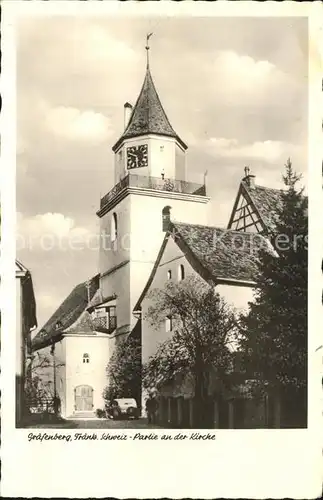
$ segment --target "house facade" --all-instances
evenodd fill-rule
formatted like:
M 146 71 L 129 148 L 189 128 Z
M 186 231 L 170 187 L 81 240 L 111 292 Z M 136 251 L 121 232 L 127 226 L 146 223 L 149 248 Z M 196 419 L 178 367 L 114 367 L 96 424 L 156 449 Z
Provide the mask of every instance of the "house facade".
M 268 242 L 263 235 L 251 232 L 243 232 L 208 226 L 177 223 L 170 223 L 169 228 L 165 233 L 164 241 L 150 277 L 136 305 L 136 314 L 141 318 L 142 332 L 142 360 L 144 364 L 155 354 L 160 344 L 171 337 L 176 329 L 176 323 L 166 315 L 164 321 L 153 327 L 149 319 L 149 309 L 155 299 L 149 292 L 155 289 L 164 289 L 168 282 L 178 283 L 183 282 L 193 276 L 212 285 L 214 289 L 228 305 L 232 306 L 237 314 L 248 312 L 248 303 L 252 300 L 257 271 L 256 259 L 260 248 L 270 249 Z M 194 381 L 189 377 L 176 377 L 172 382 L 158 388 L 160 409 L 158 417 L 161 425 L 180 427 L 193 427 Z M 227 394 L 220 402 L 218 397 L 221 384 L 215 372 L 211 374 L 208 392 L 213 412 L 212 426 L 216 428 L 223 427 L 231 428 L 243 425 L 237 412 L 237 395 Z M 263 402 L 257 406 L 254 401 L 249 401 L 247 406 L 254 406 L 248 418 L 247 414 L 245 424 L 264 427 L 266 417 Z M 143 401 L 147 396 L 147 391 L 143 390 Z M 233 347 L 233 351 L 238 347 Z
M 114 345 L 114 338 L 112 334 L 116 331 L 116 326 L 113 300 L 103 300 L 99 286 L 99 276 L 97 275 L 86 282 L 77 285 L 33 340 L 33 352 L 50 359 L 50 366 L 46 368 L 42 378 L 44 386 L 50 382 L 52 396 L 58 396 L 60 403 L 60 413 L 63 418 L 83 417 L 94 417 L 96 409 L 104 408 L 103 392 L 107 384 L 106 373 L 106 367 Z

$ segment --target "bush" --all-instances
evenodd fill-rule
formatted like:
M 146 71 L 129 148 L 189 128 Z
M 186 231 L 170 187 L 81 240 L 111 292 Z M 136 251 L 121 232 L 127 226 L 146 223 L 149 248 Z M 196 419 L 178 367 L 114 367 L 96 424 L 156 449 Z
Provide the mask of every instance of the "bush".
M 96 412 L 96 416 L 99 418 L 106 418 L 106 414 L 104 410 L 101 409 L 97 409 Z
M 116 347 L 111 357 L 107 367 L 107 376 L 109 384 L 104 393 L 104 398 L 107 403 L 112 399 L 117 398 L 135 398 L 139 406 L 141 399 L 141 338 L 135 335 L 122 340 Z

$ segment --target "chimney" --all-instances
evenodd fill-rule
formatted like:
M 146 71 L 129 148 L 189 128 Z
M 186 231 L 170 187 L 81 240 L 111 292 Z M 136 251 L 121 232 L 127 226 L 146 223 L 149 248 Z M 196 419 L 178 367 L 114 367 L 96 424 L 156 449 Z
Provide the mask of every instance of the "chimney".
M 124 105 L 124 128 L 125 130 L 129 122 L 130 117 L 132 112 L 133 106 L 128 102 L 127 101 Z
M 250 173 L 250 169 L 247 165 L 244 169 L 245 173 L 245 178 L 244 176 L 243 181 L 247 184 L 250 189 L 254 189 L 255 187 L 255 175 L 251 174 Z

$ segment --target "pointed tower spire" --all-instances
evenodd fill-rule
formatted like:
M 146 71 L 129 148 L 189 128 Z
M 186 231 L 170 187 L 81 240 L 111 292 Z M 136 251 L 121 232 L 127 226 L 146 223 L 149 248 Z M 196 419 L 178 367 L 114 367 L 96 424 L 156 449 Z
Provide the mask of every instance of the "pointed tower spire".
M 164 110 L 157 92 L 150 72 L 149 57 L 149 40 L 153 33 L 149 33 L 146 37 L 146 75 L 137 101 L 133 109 L 127 126 L 124 132 L 120 138 L 115 144 L 112 149 L 116 151 L 125 139 L 150 134 L 161 135 L 175 138 L 186 151 L 187 145 L 181 140 L 172 127 Z

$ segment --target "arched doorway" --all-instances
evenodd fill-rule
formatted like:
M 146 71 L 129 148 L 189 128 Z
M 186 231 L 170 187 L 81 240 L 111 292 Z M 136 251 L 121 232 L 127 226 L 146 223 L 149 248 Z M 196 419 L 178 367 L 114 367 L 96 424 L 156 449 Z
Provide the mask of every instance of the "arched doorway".
M 79 385 L 81 386 L 77 386 L 74 390 L 75 394 L 75 411 L 92 411 L 93 409 L 93 389 L 91 386 L 87 385 Z

